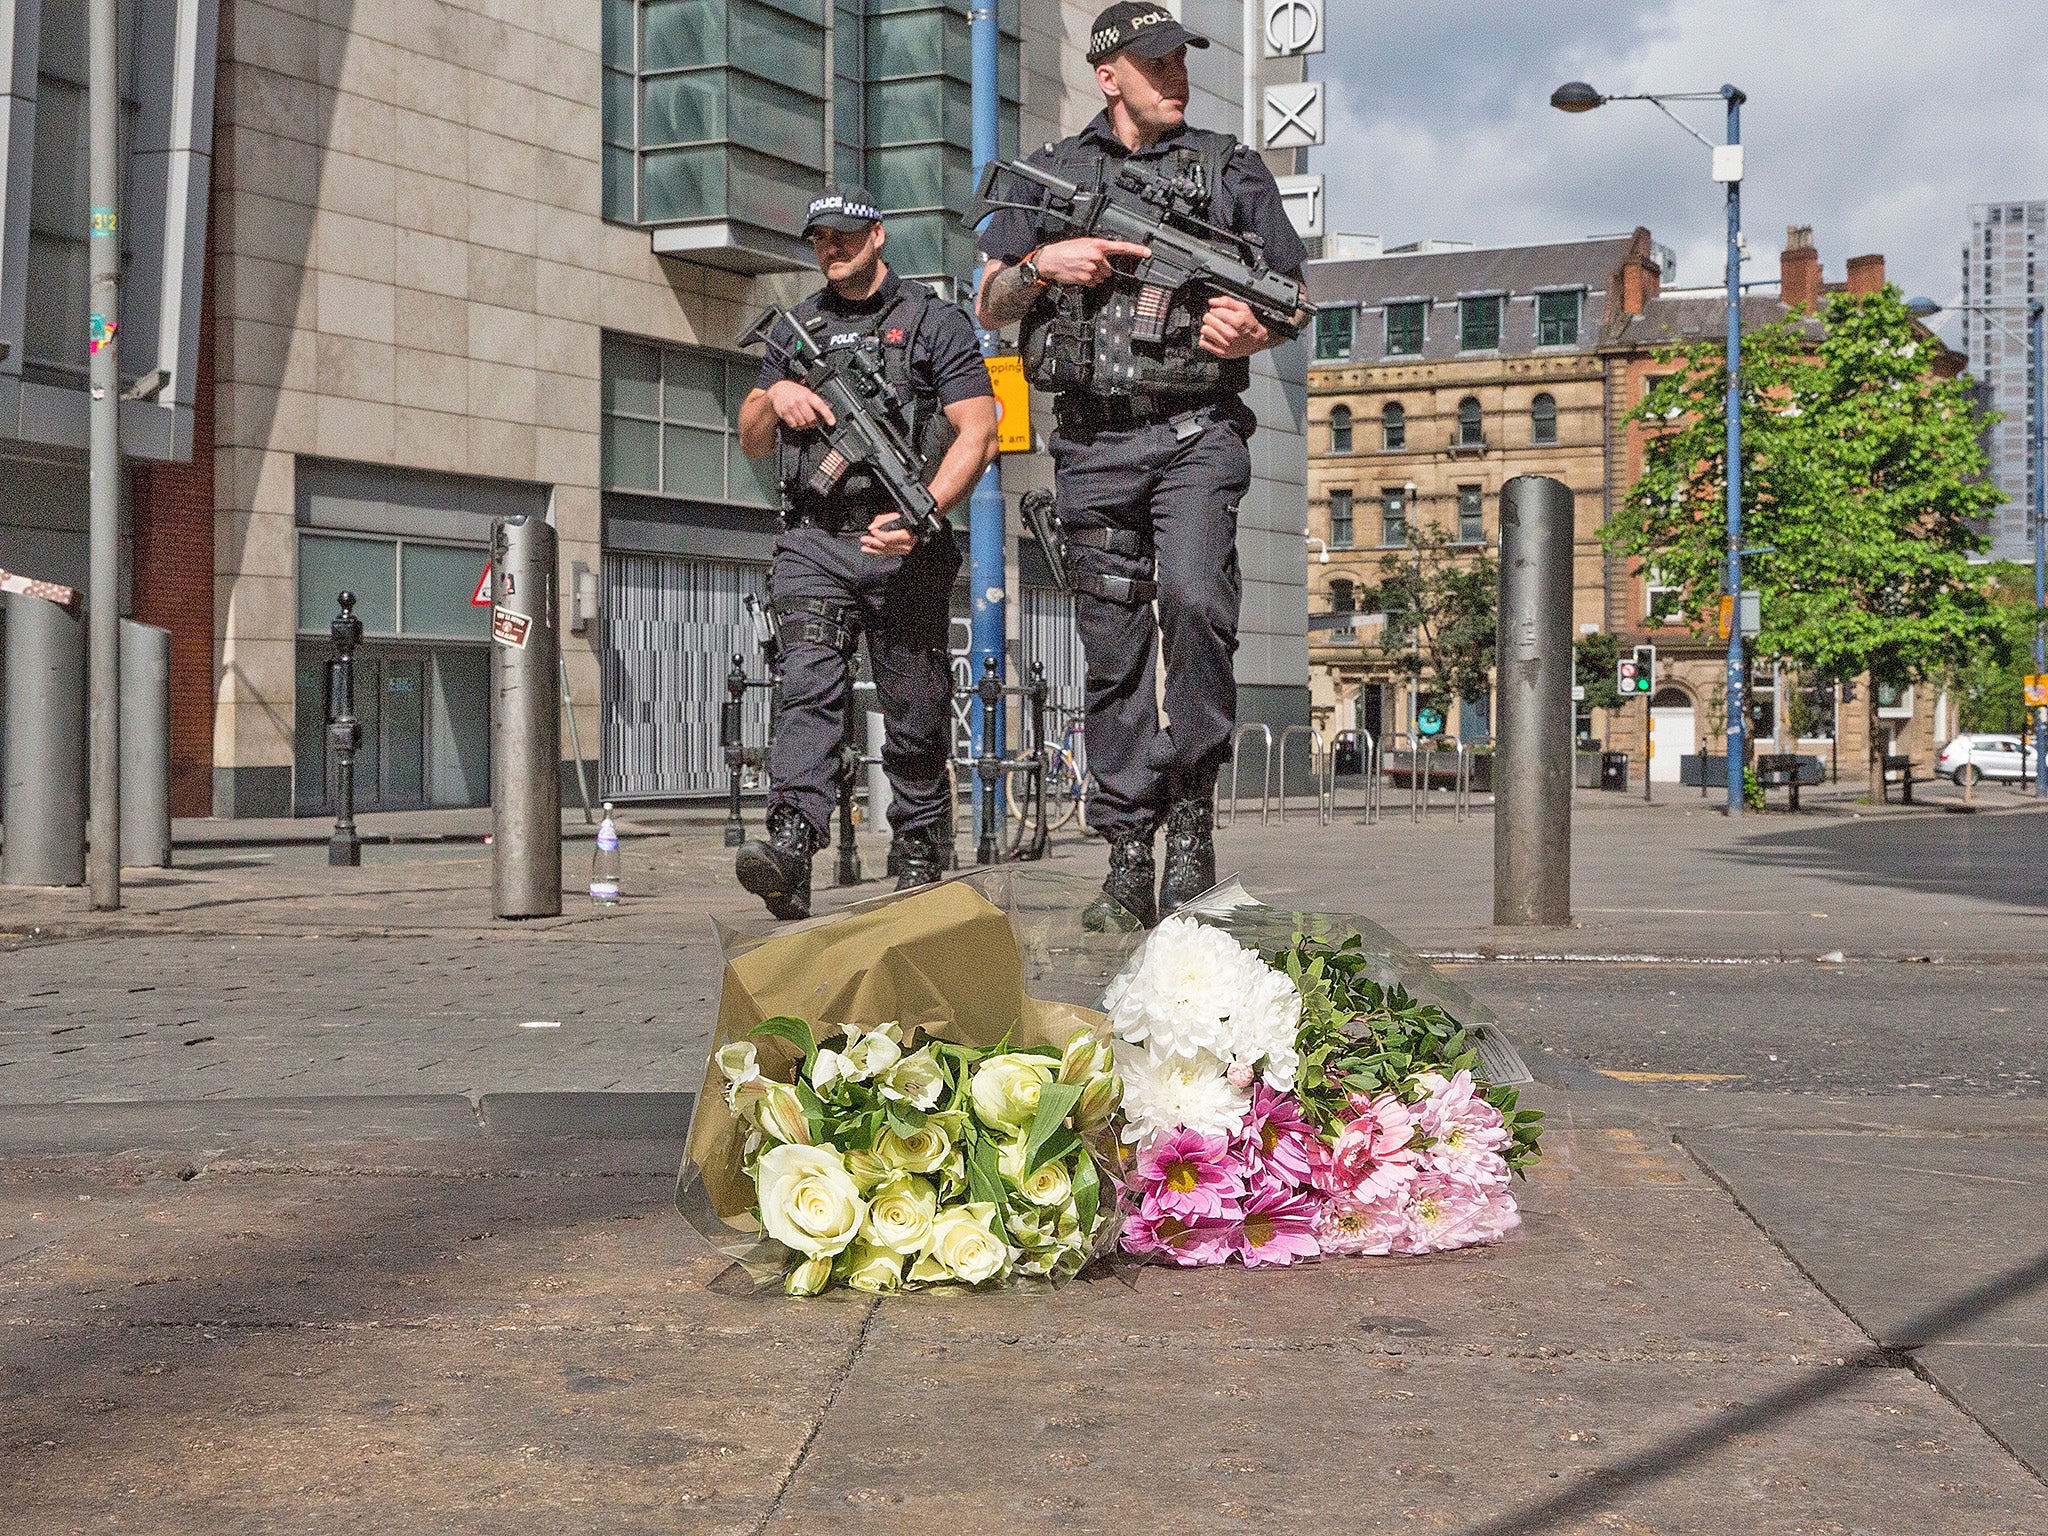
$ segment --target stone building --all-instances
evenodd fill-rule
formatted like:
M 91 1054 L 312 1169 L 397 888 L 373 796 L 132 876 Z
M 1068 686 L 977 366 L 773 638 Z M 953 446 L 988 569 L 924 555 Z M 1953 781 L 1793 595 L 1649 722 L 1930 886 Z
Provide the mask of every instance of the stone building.
M 321 680 L 336 592 L 352 588 L 369 631 L 357 691 L 367 735 L 357 780 L 362 808 L 479 804 L 490 794 L 487 610 L 471 605 L 494 516 L 546 515 L 559 532 L 567 697 L 586 765 L 611 799 L 708 794 L 723 785 L 716 724 L 727 657 L 754 647 L 742 600 L 761 589 L 776 527 L 771 486 L 737 448 L 734 418 L 759 364 L 738 342 L 767 303 L 795 299 L 819 281 L 800 231 L 804 203 L 829 172 L 866 181 L 891 213 L 889 257 L 899 270 L 963 292 L 973 246 L 958 217 L 972 191 L 968 5 L 958 0 L 139 0 L 125 7 L 134 115 L 122 362 L 138 378 L 161 364 L 170 380 L 154 399 L 125 406 L 133 612 L 173 630 L 175 810 L 229 816 L 318 812 L 328 797 Z M 0 565 L 65 580 L 84 575 L 82 55 L 73 5 L 0 0 L 0 49 L 7 53 L 0 256 Z M 1260 360 L 1255 482 L 1241 514 L 1246 600 L 1239 674 L 1247 718 L 1306 718 L 1300 531 L 1305 344 Z M 1080 127 L 1101 105 L 1080 46 L 1095 4 L 1000 1 L 1003 154 Z M 1068 703 L 1079 704 L 1080 666 L 1067 606 L 1010 519 L 1005 605 L 1012 671 L 1041 659 Z M 1187 0 L 1187 20 L 1217 42 L 1191 58 L 1197 123 L 1240 124 L 1242 8 L 1230 0 Z M 1046 474 L 1041 455 L 1015 455 L 1004 467 L 1009 498 Z
M 1311 680 L 1316 721 L 1325 732 L 1362 727 L 1384 741 L 1410 732 L 1413 706 L 1376 621 L 1343 618 L 1390 557 L 1399 560 L 1418 519 L 1478 552 L 1497 547 L 1497 490 L 1518 473 L 1559 478 L 1575 494 L 1574 631 L 1612 634 L 1622 654 L 1643 643 L 1658 647 L 1655 693 L 1617 710 L 1579 709 L 1580 740 L 1630 754 L 1632 779 L 1678 783 L 1684 758 L 1721 751 L 1726 645 L 1713 627 L 1698 631 L 1657 583 L 1655 568 L 1607 555 L 1598 535 L 1641 471 L 1645 429 L 1625 420 L 1660 371 L 1659 348 L 1725 335 L 1725 288 L 1677 289 L 1671 256 L 1641 228 L 1629 236 L 1500 249 L 1406 249 L 1314 264 L 1311 281 L 1321 311 L 1316 359 L 1310 370 L 1309 549 Z M 1809 753 L 1861 774 L 1869 731 L 1862 679 L 1816 687 L 1765 661 L 1752 672 L 1756 750 Z M 1882 256 L 1851 257 L 1842 282 L 1825 282 L 1809 228 L 1788 230 L 1777 294 L 1752 290 L 1742 301 L 1746 331 L 1819 306 L 1831 292 L 1876 293 L 1885 283 Z M 1925 685 L 1879 699 L 1887 752 L 1910 756 L 1923 775 L 1955 720 L 1945 698 Z M 1492 733 L 1486 700 L 1427 700 L 1444 711 L 1448 733 L 1482 740 Z M 1955 373 L 1962 358 L 1945 350 L 1938 369 Z

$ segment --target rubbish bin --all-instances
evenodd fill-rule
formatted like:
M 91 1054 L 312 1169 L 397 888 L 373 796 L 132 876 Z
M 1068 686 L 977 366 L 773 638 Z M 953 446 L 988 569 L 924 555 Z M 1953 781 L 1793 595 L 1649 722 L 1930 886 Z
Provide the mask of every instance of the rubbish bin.
M 1628 787 L 1629 758 L 1626 752 L 1602 752 L 1600 759 L 1600 788 L 1604 791 L 1626 791 Z

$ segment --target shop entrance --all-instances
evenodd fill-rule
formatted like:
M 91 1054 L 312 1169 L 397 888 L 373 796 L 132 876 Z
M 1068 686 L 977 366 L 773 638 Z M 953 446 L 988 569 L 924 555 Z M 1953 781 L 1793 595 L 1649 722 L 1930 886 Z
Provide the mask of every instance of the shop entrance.
M 407 810 L 489 804 L 489 655 L 486 646 L 411 647 L 369 643 L 358 649 L 355 666 L 354 704 L 363 739 L 355 760 L 355 806 L 358 811 Z M 295 811 L 302 815 L 332 814 L 334 807 L 334 762 L 326 740 L 326 689 L 331 646 L 301 645 L 297 665 L 297 761 Z
M 1668 688 L 1659 691 L 1651 701 L 1651 745 L 1650 778 L 1655 783 L 1679 783 L 1681 778 L 1681 758 L 1697 751 L 1696 717 L 1693 702 L 1682 690 Z

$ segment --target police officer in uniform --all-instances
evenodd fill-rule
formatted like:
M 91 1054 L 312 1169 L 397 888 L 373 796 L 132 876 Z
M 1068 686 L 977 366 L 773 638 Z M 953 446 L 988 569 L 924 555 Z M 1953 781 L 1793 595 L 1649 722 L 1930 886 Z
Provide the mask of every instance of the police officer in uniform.
M 836 796 L 852 652 L 864 635 L 886 728 L 882 759 L 893 790 L 890 813 L 902 890 L 938 878 L 950 799 L 945 780 L 952 680 L 947 646 L 951 595 L 961 558 L 951 536 L 916 542 L 884 489 L 861 469 L 850 470 L 825 498 L 811 494 L 807 484 L 830 449 L 820 428 L 832 415 L 825 401 L 795 378 L 787 321 L 771 330 L 759 382 L 741 406 L 741 448 L 751 457 L 777 456 L 786 524 L 775 546 L 769 586 L 782 637 L 782 673 L 770 762 L 767 836 L 738 850 L 736 876 L 780 919 L 809 915 L 811 855 L 826 844 Z M 930 491 L 942 514 L 965 499 L 996 453 L 997 409 L 974 327 L 964 311 L 887 267 L 882 217 L 870 193 L 857 186 L 830 186 L 809 205 L 806 228 L 827 286 L 792 310 L 808 324 L 825 317 L 817 333 L 821 348 L 870 348 L 911 411 L 899 424 L 919 447 Z
M 1087 917 L 1097 927 L 1121 921 L 1118 905 L 1147 926 L 1214 883 L 1213 796 L 1217 768 L 1229 754 L 1237 708 L 1233 665 L 1242 586 L 1235 542 L 1237 505 L 1250 484 L 1253 413 L 1243 405 L 1251 355 L 1282 342 L 1243 302 L 1191 287 L 1175 295 L 1162 347 L 1133 342 L 1133 262 L 1146 248 L 1097 238 L 1063 239 L 1058 222 L 1007 209 L 993 214 L 979 240 L 986 262 L 978 306 L 984 326 L 1022 322 L 1022 350 L 1034 382 L 1056 391 L 1057 429 L 1050 444 L 1079 630 L 1087 657 L 1087 755 L 1098 789 L 1088 802 L 1090 826 L 1110 842 L 1110 873 Z M 1264 162 L 1232 137 L 1188 126 L 1186 49 L 1208 47 L 1159 4 L 1125 1 L 1099 13 L 1087 52 L 1107 105 L 1083 132 L 1033 153 L 1030 161 L 1078 184 L 1092 184 L 1125 159 L 1195 188 L 1209 224 L 1259 237 L 1269 267 L 1298 279 L 1306 255 Z M 1166 728 L 1156 708 L 1155 653 L 1164 634 Z M 1169 832 L 1155 906 L 1153 838 L 1162 819 Z

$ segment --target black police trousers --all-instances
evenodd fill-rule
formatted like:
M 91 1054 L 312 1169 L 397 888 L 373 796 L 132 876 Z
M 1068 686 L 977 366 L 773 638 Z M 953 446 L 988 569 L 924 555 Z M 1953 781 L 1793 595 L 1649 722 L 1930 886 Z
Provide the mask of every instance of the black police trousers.
M 1086 744 L 1089 769 L 1097 787 L 1087 802 L 1090 828 L 1105 837 L 1152 831 L 1175 791 L 1204 795 L 1230 751 L 1236 713 L 1234 663 L 1242 592 L 1236 533 L 1238 505 L 1250 485 L 1249 425 L 1228 412 L 1189 436 L 1166 420 L 1117 430 L 1071 429 L 1064 420 L 1050 441 L 1059 514 L 1067 530 L 1125 529 L 1147 547 L 1133 554 L 1070 541 L 1066 555 L 1074 577 L 1077 626 L 1086 654 Z M 1129 582 L 1156 582 L 1156 619 L 1150 592 L 1120 599 L 1086 592 L 1091 573 Z M 1165 727 L 1158 711 L 1157 660 L 1163 635 Z
M 907 557 L 874 556 L 859 548 L 865 519 L 839 533 L 807 524 L 785 530 L 777 540 L 770 577 L 771 597 L 779 604 L 800 598 L 844 611 L 844 647 L 801 633 L 815 624 L 811 613 L 784 613 L 782 670 L 769 763 L 771 808 L 784 805 L 797 809 L 822 842 L 827 839 L 836 802 L 853 648 L 864 634 L 886 728 L 882 762 L 892 787 L 889 821 L 898 834 L 941 824 L 950 808 L 945 772 L 950 739 L 951 673 L 947 645 L 951 595 L 961 558 L 950 538 L 923 543 Z M 856 723 L 857 742 L 865 747 L 864 725 Z

